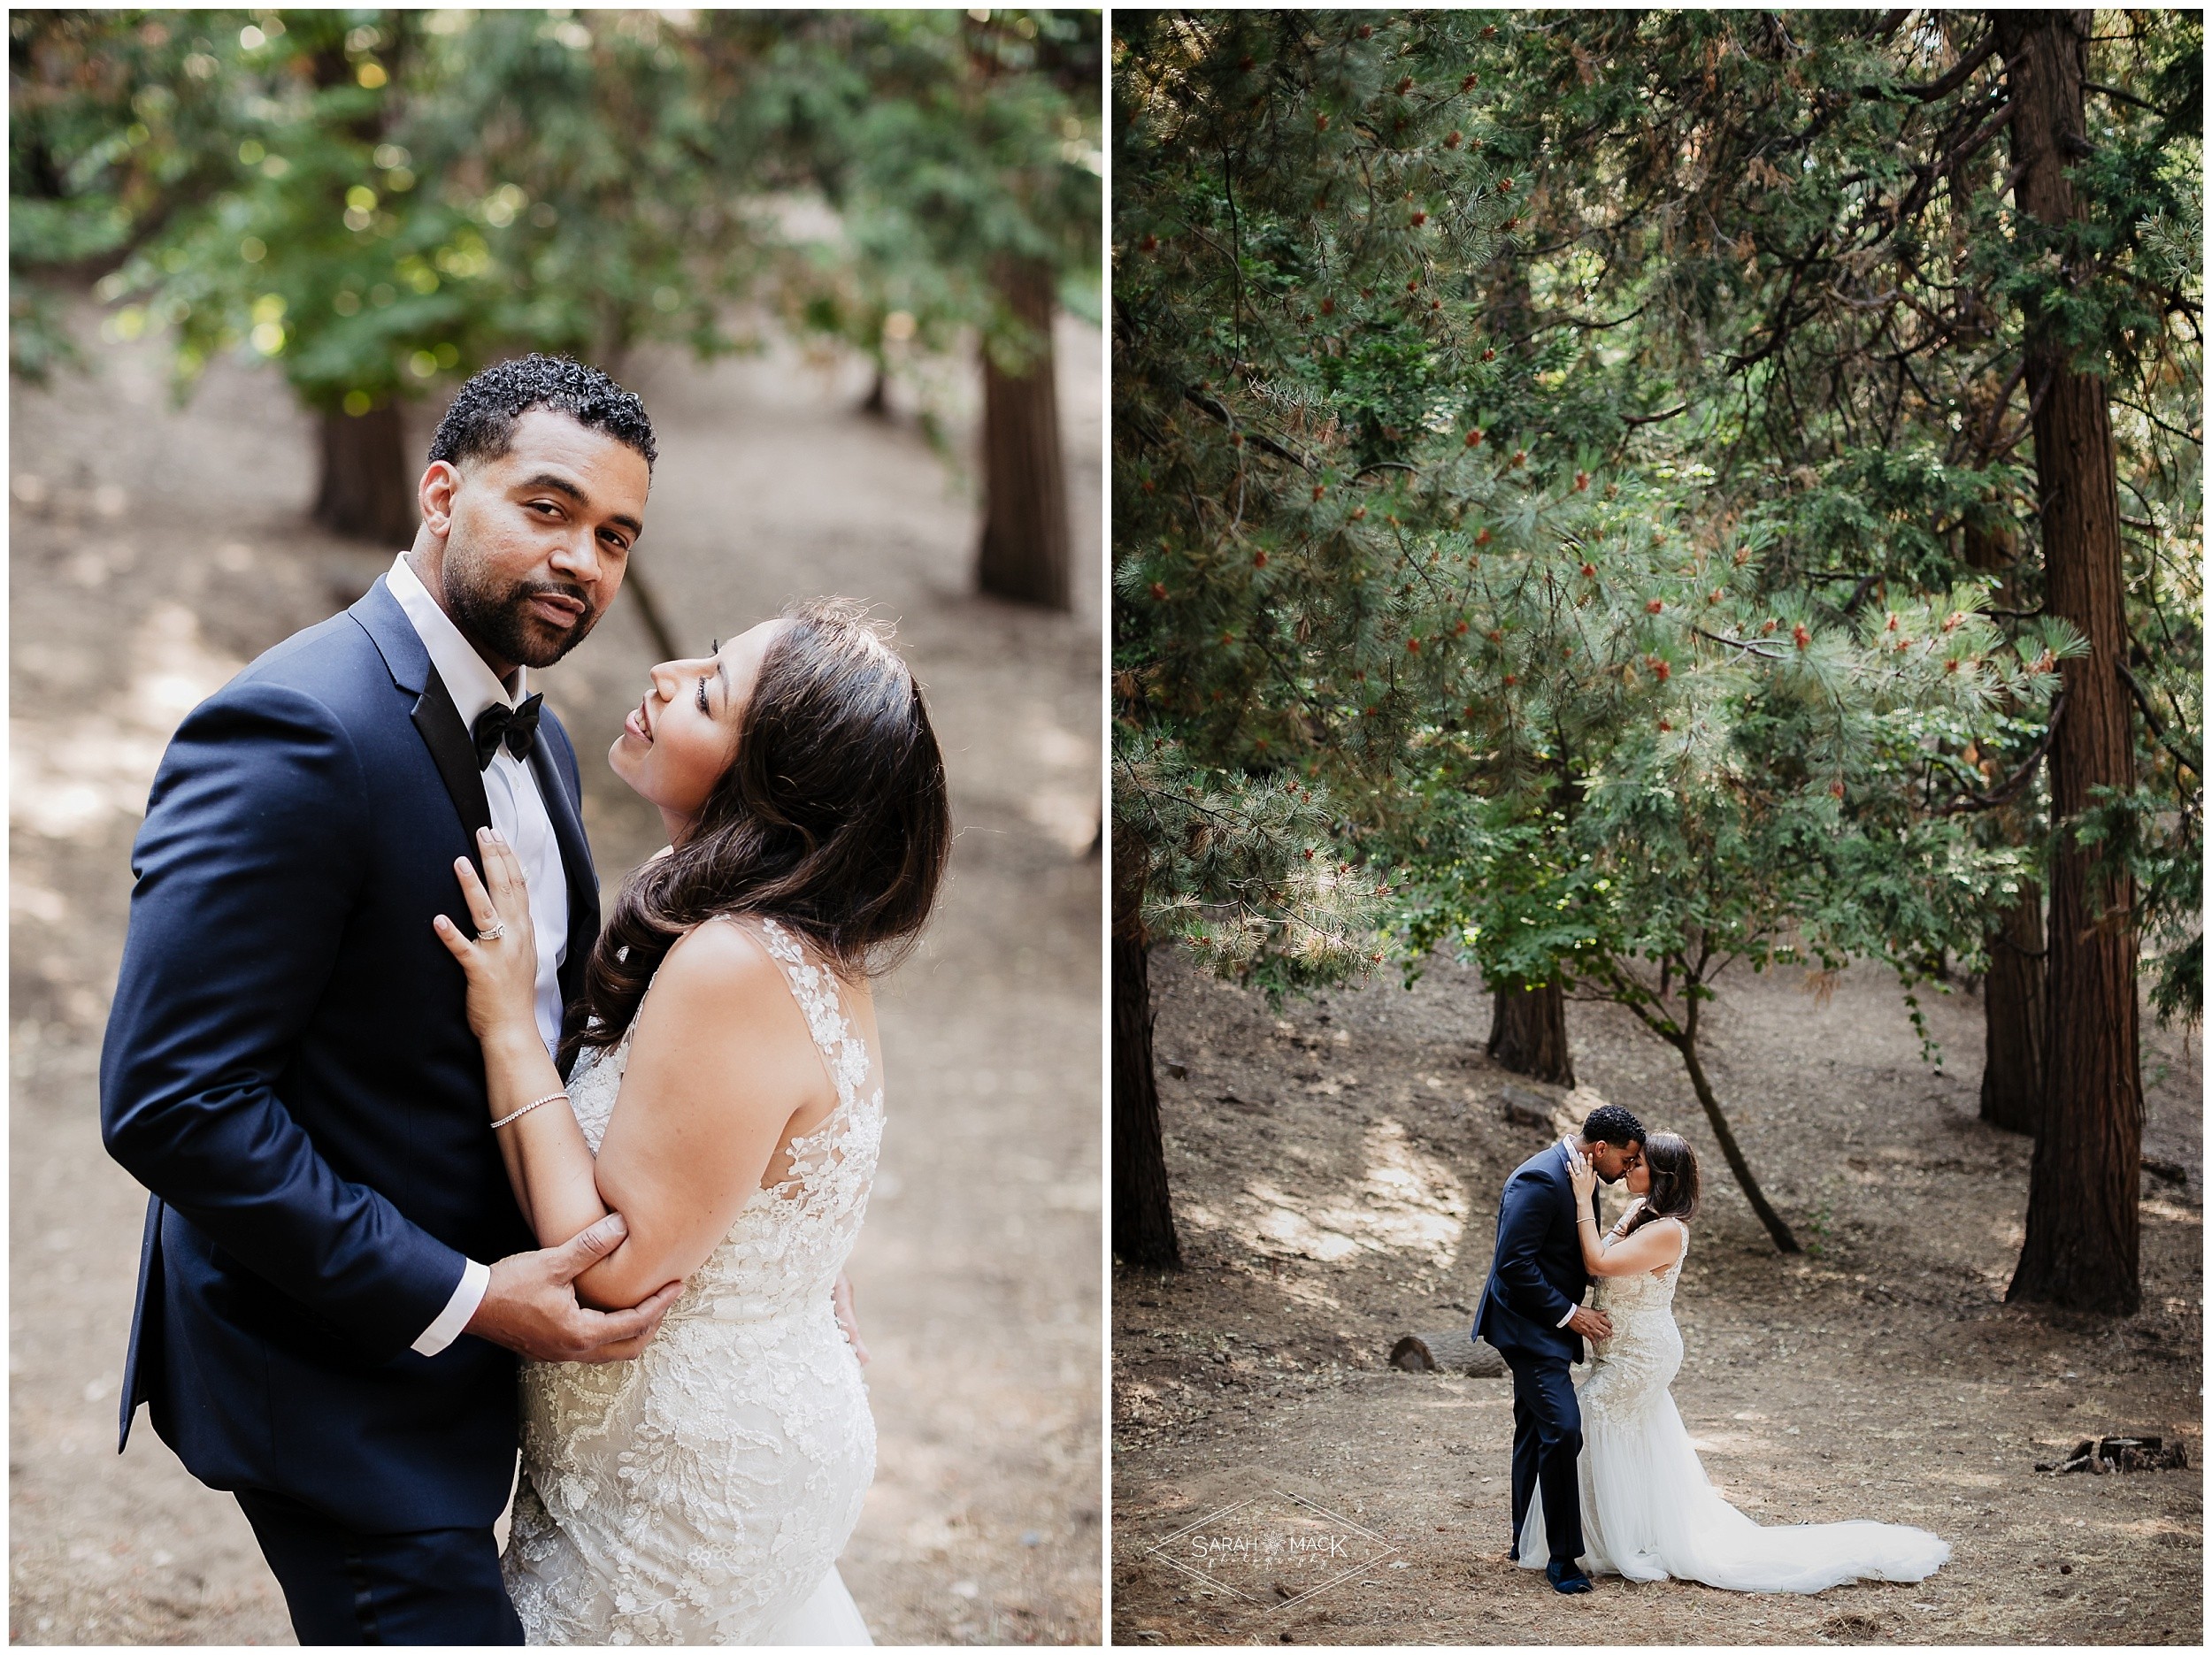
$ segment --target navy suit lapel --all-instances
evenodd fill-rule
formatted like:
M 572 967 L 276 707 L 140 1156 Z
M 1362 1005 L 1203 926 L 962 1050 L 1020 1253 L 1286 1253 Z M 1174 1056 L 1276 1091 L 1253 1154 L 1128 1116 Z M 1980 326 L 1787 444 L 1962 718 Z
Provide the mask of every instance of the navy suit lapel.
M 570 931 L 568 949 L 560 972 L 564 1001 L 573 1001 L 581 991 L 581 971 L 598 932 L 597 884 L 587 838 L 568 788 L 552 754 L 547 731 L 541 726 L 539 739 L 532 750 L 530 764 L 551 824 L 563 863 L 569 901 Z
M 433 670 L 410 716 L 430 751 L 467 835 L 470 859 L 482 870 L 477 846 L 477 832 L 491 825 L 488 798 L 473 741 L 442 680 Z
M 488 801 L 472 738 L 429 659 L 428 651 L 382 576 L 349 611 L 375 643 L 398 690 L 414 698 L 410 716 L 433 759 L 464 829 L 469 857 L 481 873 L 477 831 L 491 825 Z M 552 751 L 557 733 L 565 750 L 565 734 L 549 714 L 532 752 L 531 765 L 561 854 L 570 900 L 570 943 L 560 975 L 564 1000 L 572 1002 L 580 992 L 584 966 L 598 933 L 598 887 L 578 808 Z
M 1567 1185 L 1569 1214 L 1571 1223 L 1578 1226 L 1583 1214 L 1582 1204 L 1578 1203 L 1573 1194 L 1571 1169 L 1565 1141 L 1562 1141 L 1554 1146 L 1561 1174 Z M 1576 1268 L 1586 1277 L 1587 1268 L 1583 1262 L 1579 1238 L 1578 1234 L 1572 1242 Z M 1586 1202 L 1587 1212 L 1594 1223 L 1597 1223 L 1598 1206 L 1596 1191 L 1594 1186 Z
M 1554 1149 L 1558 1160 L 1560 1175 L 1566 1183 L 1569 1190 L 1571 1209 L 1574 1205 L 1571 1163 L 1564 1139 L 1555 1145 Z M 1597 1212 L 1597 1189 L 1594 1186 L 1587 1203 L 1590 1214 L 1594 1217 Z
M 349 611 L 376 644 L 399 691 L 416 696 L 410 716 L 428 749 L 459 817 L 470 858 L 482 870 L 477 847 L 477 831 L 492 825 L 488 800 L 472 739 L 445 686 L 431 665 L 427 650 L 382 576 Z

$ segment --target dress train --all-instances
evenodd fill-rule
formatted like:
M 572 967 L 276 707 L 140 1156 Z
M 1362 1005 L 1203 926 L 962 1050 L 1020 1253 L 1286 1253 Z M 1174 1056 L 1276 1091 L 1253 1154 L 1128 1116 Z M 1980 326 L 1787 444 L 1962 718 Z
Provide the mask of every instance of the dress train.
M 1663 1272 L 1601 1279 L 1597 1305 L 1614 1323 L 1613 1337 L 1593 1344 L 1593 1364 L 1578 1388 L 1585 1439 L 1578 1464 L 1586 1571 L 1647 1581 L 1677 1577 L 1738 1591 L 1810 1593 L 1854 1579 L 1912 1582 L 1925 1578 L 1950 1558 L 1950 1544 L 1925 1529 L 1868 1521 L 1763 1527 L 1721 1498 L 1706 1475 L 1668 1388 L 1681 1362 L 1683 1346 L 1671 1307 L 1688 1244 L 1685 1230 L 1682 1254 Z M 1536 1490 L 1517 1542 L 1523 1567 L 1540 1568 L 1548 1560 L 1540 1489 Z

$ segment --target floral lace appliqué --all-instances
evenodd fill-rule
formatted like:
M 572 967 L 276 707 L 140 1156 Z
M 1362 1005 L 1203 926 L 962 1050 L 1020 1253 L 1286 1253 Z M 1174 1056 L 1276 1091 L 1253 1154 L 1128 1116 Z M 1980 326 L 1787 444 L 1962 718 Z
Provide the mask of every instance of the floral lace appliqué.
M 882 1088 L 865 1092 L 871 1054 L 844 1014 L 835 979 L 781 924 L 762 918 L 757 934 L 781 967 L 834 1084 L 836 1102 L 815 1130 L 790 1140 L 785 1174 L 754 1191 L 638 1360 L 602 1365 L 523 1363 L 524 1470 L 503 1567 L 530 1643 L 743 1644 L 764 1642 L 827 1575 L 854 1528 L 873 1471 L 875 1435 L 857 1363 L 833 1317 L 831 1290 L 859 1231 L 880 1149 Z M 615 1108 L 637 1018 L 614 1047 L 586 1054 L 569 1080 L 571 1105 L 595 1153 Z

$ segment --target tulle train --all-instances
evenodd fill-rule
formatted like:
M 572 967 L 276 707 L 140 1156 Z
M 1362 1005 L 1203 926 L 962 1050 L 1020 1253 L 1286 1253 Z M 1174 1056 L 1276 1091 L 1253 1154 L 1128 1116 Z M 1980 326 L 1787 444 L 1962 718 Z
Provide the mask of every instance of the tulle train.
M 1766 1527 L 1760 1525 L 1720 1498 L 1703 1471 L 1671 1395 L 1663 1391 L 1625 1420 L 1613 1420 L 1602 1410 L 1584 1413 L 1584 1448 L 1578 1460 L 1586 1570 L 1642 1581 L 1678 1578 L 1738 1591 L 1810 1593 L 1856 1578 L 1914 1582 L 1935 1572 L 1951 1555 L 1948 1542 L 1921 1528 L 1866 1521 Z M 1542 1567 L 1547 1559 L 1540 1488 L 1532 1499 L 1517 1543 L 1523 1567 Z
M 834 1564 L 806 1600 L 761 1641 L 769 1645 L 796 1646 L 872 1646 L 874 1640 Z

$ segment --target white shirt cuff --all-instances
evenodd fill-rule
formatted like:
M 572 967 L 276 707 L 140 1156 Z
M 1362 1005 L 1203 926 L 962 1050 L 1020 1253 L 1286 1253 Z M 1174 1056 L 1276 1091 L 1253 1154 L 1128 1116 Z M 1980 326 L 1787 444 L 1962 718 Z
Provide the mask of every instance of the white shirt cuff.
M 441 1352 L 460 1335 L 481 1303 L 489 1285 L 490 1273 L 487 1265 L 468 1259 L 459 1283 L 442 1313 L 412 1344 L 411 1350 L 428 1358 Z
M 1571 1305 L 1569 1311 L 1555 1326 L 1561 1328 L 1566 1327 L 1571 1321 L 1577 1309 L 1581 1307 L 1578 1305 Z M 464 1285 L 467 1284 L 465 1278 Z M 432 1353 L 427 1352 L 424 1353 Z

